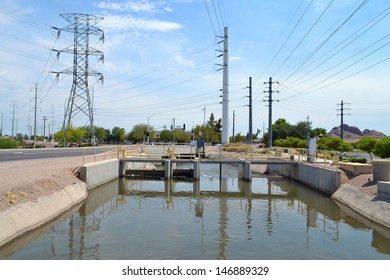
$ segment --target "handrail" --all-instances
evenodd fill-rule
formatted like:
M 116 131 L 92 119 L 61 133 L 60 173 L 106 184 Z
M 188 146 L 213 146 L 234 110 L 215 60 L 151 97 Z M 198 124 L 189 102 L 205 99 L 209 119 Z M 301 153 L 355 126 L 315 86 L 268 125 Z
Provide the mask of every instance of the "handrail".
M 270 148 L 244 147 L 227 147 L 205 146 L 205 152 L 210 158 L 223 160 L 221 159 L 246 160 L 251 161 L 269 159 L 282 159 L 300 162 L 311 162 L 327 164 L 338 163 L 338 157 L 336 152 L 319 150 L 315 151 L 301 148 L 296 148 L 274 147 Z M 146 145 L 139 144 L 135 145 L 111 146 L 105 147 L 100 146 L 94 147 L 83 148 L 83 164 L 117 158 L 125 158 L 130 157 L 140 159 L 162 159 L 160 158 L 175 159 L 184 154 L 196 160 L 202 160 L 198 156 L 196 147 L 189 145 Z M 86 149 L 94 149 L 93 155 L 85 155 Z M 105 151 L 97 154 L 97 149 Z

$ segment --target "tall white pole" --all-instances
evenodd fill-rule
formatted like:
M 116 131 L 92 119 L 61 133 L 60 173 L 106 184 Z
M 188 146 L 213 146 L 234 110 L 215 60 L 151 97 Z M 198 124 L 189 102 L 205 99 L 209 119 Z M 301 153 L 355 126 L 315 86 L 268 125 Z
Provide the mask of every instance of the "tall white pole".
M 228 60 L 228 27 L 224 27 L 224 44 L 223 67 L 223 96 L 222 121 L 222 145 L 229 143 L 229 93 Z
M 37 82 L 35 85 L 35 96 L 34 100 L 35 98 L 34 113 L 34 149 L 36 146 L 36 134 L 37 118 L 37 91 L 38 93 Z

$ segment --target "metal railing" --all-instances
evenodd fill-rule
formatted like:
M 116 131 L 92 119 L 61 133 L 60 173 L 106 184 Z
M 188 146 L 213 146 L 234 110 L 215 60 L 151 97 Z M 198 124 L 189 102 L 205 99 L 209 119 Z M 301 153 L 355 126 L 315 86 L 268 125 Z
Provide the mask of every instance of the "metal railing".
M 98 146 L 100 147 L 86 147 L 82 148 L 83 150 L 83 156 L 82 154 L 83 161 L 83 165 L 90 163 L 92 163 L 113 159 L 115 159 L 120 157 L 120 150 L 118 146 L 112 146 L 104 147 Z
M 227 147 L 205 146 L 206 157 L 217 160 L 245 160 L 252 161 L 270 159 L 280 159 L 301 162 L 322 163 L 325 165 L 334 164 L 338 164 L 338 156 L 336 152 L 318 150 L 314 152 L 307 149 L 274 147 L 269 148 Z M 104 147 L 95 147 L 83 148 L 83 165 L 89 163 L 119 158 L 154 159 L 163 159 L 161 158 L 174 159 L 179 158 L 184 154 L 189 158 L 198 160 L 202 160 L 197 153 L 196 147 L 188 145 L 139 145 L 112 146 Z M 87 148 L 89 151 L 87 155 Z M 91 155 L 91 148 L 93 152 Z

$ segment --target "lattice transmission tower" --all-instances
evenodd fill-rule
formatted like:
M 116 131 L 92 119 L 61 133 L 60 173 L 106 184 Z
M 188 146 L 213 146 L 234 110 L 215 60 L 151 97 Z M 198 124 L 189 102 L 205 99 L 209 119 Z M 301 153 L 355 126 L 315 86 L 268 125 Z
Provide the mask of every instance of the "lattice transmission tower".
M 74 34 L 74 44 L 61 50 L 57 50 L 53 49 L 57 54 L 58 59 L 61 53 L 66 53 L 73 54 L 73 66 L 59 72 L 54 72 L 58 78 L 60 74 L 64 74 L 73 75 L 73 81 L 71 91 L 69 97 L 65 103 L 67 103 L 64 115 L 63 129 L 64 135 L 64 146 L 66 139 L 66 131 L 73 117 L 80 113 L 87 115 L 91 133 L 91 142 L 95 146 L 95 130 L 93 112 L 93 106 L 89 88 L 88 79 L 91 75 L 97 77 L 103 84 L 103 74 L 94 70 L 89 67 L 89 56 L 95 56 L 99 57 L 99 61 L 104 62 L 104 53 L 90 46 L 90 35 L 100 36 L 98 40 L 104 42 L 104 32 L 96 26 L 99 22 L 103 20 L 103 17 L 77 13 L 68 13 L 60 15 L 71 24 L 62 28 L 53 27 L 57 32 L 58 39 L 62 31 L 69 32 Z

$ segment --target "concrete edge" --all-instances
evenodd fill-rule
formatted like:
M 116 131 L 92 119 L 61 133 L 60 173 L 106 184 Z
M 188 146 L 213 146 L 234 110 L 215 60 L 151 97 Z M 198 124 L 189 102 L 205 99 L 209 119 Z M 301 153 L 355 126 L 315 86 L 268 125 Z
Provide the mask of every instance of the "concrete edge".
M 374 197 L 364 194 L 354 187 L 348 184 L 342 184 L 338 189 L 331 197 L 337 201 L 347 206 L 359 214 L 374 222 L 384 226 L 387 228 L 390 228 L 390 215 L 386 214 L 390 212 L 390 205 L 389 201 L 382 200 L 377 197 Z
M 35 201 L 31 201 L 24 203 L 18 204 L 0 213 L 0 246 L 2 246 L 19 236 L 44 224 L 55 218 L 87 198 L 87 188 L 85 183 L 81 182 L 66 186 L 64 189 L 49 196 L 40 197 Z

